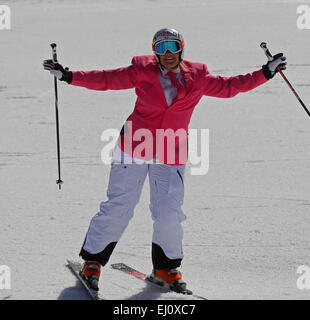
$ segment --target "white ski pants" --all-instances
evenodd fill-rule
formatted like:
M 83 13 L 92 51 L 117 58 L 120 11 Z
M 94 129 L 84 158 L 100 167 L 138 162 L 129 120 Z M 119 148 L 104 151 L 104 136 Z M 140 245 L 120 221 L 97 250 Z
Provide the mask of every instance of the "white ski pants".
M 100 210 L 92 219 L 82 249 L 93 256 L 103 251 L 109 244 L 118 242 L 134 213 L 134 209 L 139 201 L 143 185 L 147 175 L 149 175 L 150 191 L 150 208 L 154 222 L 152 242 L 160 246 L 169 259 L 183 259 L 182 245 L 183 231 L 181 224 L 186 218 L 181 208 L 184 196 L 184 180 L 185 166 L 154 164 L 128 164 L 114 163 L 111 167 L 108 189 L 107 192 L 108 200 L 100 203 Z

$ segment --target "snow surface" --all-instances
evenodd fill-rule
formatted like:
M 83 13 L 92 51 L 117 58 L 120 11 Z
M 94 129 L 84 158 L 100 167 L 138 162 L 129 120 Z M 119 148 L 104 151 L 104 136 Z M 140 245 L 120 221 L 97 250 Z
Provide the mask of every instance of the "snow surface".
M 53 79 L 41 66 L 42 60 L 51 57 L 50 43 L 56 42 L 59 61 L 72 70 L 108 69 L 129 65 L 133 55 L 150 54 L 150 42 L 155 31 L 164 26 L 174 27 L 182 31 L 186 41 L 185 59 L 206 63 L 211 73 L 229 76 L 256 70 L 267 60 L 258 45 L 265 40 L 273 53 L 284 51 L 289 63 L 286 74 L 306 104 L 310 105 L 309 78 L 310 59 L 309 42 L 310 30 L 298 30 L 296 9 L 301 3 L 310 5 L 310 1 L 254 0 L 198 0 L 134 0 L 128 1 L 116 0 L 0 1 L 10 6 L 12 13 L 12 30 L 0 30 L 0 92 L 1 110 L 0 191 L 1 203 L 0 264 L 11 268 L 11 289 L 0 289 L 0 299 L 89 299 L 83 289 L 66 267 L 66 258 L 76 260 L 91 218 L 98 210 L 100 201 L 106 198 L 109 167 L 101 162 L 100 153 L 104 143 L 99 139 L 104 129 L 111 128 L 119 129 L 133 108 L 135 97 L 133 90 L 114 92 L 96 92 L 59 83 L 59 97 L 63 187 L 60 192 L 56 186 L 57 172 Z M 196 293 L 212 299 L 309 299 L 310 291 L 296 288 L 298 265 L 310 265 L 309 137 L 310 133 L 309 118 L 278 74 L 276 78 L 251 92 L 229 99 L 203 98 L 194 112 L 190 128 L 208 128 L 210 132 L 210 169 L 206 176 L 194 176 L 187 170 L 184 210 L 188 218 L 184 225 L 184 260 L 182 266 L 184 278 Z M 111 258 L 111 263 L 122 262 L 146 272 L 152 269 L 150 253 L 152 222 L 148 207 L 149 191 L 147 182 L 134 217 Z M 102 274 L 101 285 L 110 299 L 180 299 L 179 295 L 161 292 L 106 266 Z

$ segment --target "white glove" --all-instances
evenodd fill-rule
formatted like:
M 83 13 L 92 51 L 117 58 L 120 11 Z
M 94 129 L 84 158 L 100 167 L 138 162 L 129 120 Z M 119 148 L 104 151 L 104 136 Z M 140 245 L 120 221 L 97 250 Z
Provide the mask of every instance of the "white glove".
M 58 63 L 53 62 L 53 60 L 49 59 L 50 60 L 45 60 L 43 61 L 43 65 L 44 69 L 50 71 L 51 74 L 56 77 L 60 80 L 62 81 L 66 81 L 67 83 L 71 83 L 72 79 L 72 72 L 70 72 L 68 68 L 66 68 L 64 69 L 62 65 Z

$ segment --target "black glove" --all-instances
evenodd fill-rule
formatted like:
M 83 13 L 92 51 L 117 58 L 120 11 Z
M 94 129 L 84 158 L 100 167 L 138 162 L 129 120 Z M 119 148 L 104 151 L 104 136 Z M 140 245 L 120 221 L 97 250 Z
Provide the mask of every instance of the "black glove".
M 267 64 L 262 66 L 262 70 L 264 75 L 267 79 L 270 79 L 274 77 L 274 76 L 278 71 L 278 66 L 281 70 L 285 70 L 287 65 L 286 58 L 287 57 L 283 56 L 283 53 L 278 53 L 272 57 L 272 60 L 268 61 Z
M 54 63 L 52 59 L 48 59 L 50 60 L 45 60 L 43 61 L 43 65 L 44 69 L 50 71 L 51 74 L 56 77 L 60 80 L 62 81 L 66 81 L 69 85 L 72 81 L 72 73 L 66 66 L 65 70 L 62 65 L 57 62 L 58 63 Z

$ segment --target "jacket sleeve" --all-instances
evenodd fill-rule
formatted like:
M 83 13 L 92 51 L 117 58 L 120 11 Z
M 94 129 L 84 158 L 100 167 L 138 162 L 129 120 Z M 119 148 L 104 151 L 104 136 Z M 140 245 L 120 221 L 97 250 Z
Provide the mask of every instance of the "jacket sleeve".
M 71 85 L 79 86 L 94 90 L 117 90 L 134 88 L 136 81 L 137 75 L 134 65 L 129 65 L 131 66 L 116 69 L 108 70 L 81 71 L 72 71 L 72 80 Z
M 227 98 L 233 97 L 241 92 L 246 92 L 251 90 L 268 81 L 265 77 L 261 69 L 245 75 L 239 75 L 231 77 L 214 76 L 209 73 L 206 66 L 204 64 L 203 94 L 205 95 L 214 97 Z

